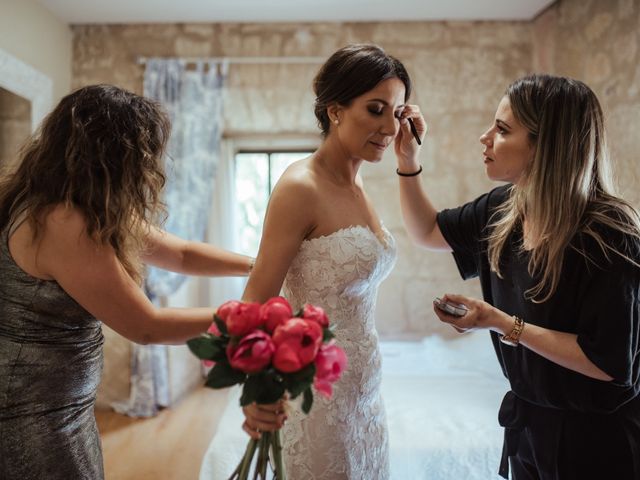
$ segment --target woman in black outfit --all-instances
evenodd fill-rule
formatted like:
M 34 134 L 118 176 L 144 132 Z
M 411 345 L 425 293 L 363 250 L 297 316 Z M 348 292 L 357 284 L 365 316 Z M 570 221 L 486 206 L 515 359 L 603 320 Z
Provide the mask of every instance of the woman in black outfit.
M 511 386 L 500 407 L 499 420 L 506 430 L 500 474 L 508 479 L 509 463 L 515 480 L 640 479 L 640 221 L 637 211 L 613 193 L 601 106 L 592 90 L 582 82 L 567 78 L 533 74 L 510 84 L 498 107 L 493 125 L 482 136 L 486 174 L 493 180 L 507 183 L 460 207 L 436 212 L 419 181 L 418 146 L 411 152 L 398 152 L 398 170 L 403 214 L 408 231 L 416 243 L 432 249 L 451 251 L 463 278 L 480 278 L 484 301 L 448 294 L 443 300 L 467 306 L 468 312 L 460 317 L 449 315 L 434 304 L 435 315 L 461 332 L 476 329 L 488 329 L 501 367 Z M 420 133 L 427 127 L 417 107 L 408 105 L 403 117 L 411 117 Z

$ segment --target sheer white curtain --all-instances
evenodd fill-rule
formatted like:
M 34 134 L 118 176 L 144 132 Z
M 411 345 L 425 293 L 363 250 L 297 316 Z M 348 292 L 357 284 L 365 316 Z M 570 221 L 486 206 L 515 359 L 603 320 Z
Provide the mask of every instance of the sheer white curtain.
M 238 224 L 239 212 L 236 198 L 235 185 L 235 169 L 234 158 L 236 149 L 232 140 L 225 139 L 221 141 L 220 156 L 207 232 L 207 240 L 213 244 L 232 251 L 238 251 Z M 240 299 L 246 282 L 245 278 L 232 278 L 211 278 L 203 280 L 202 296 L 198 299 L 206 305 L 218 306 L 225 301 L 232 299 Z M 252 256 L 258 252 L 250 252 Z

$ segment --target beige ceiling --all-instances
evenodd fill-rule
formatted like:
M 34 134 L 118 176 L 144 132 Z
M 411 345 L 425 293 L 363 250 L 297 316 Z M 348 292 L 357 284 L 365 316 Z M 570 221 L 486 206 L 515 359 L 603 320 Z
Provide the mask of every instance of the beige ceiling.
M 390 21 L 467 20 L 530 20 L 555 1 L 553 0 L 99 0 L 37 0 L 60 19 L 71 24 L 98 23 L 154 23 L 177 22 L 249 22 Z

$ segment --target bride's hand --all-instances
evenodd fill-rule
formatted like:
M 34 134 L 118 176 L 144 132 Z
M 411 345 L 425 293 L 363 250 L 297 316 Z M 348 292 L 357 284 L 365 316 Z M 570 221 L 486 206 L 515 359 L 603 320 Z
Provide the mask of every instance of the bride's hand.
M 427 130 L 427 124 L 417 105 L 406 105 L 400 116 L 400 128 L 395 140 L 395 151 L 397 158 L 398 166 L 401 171 L 412 168 L 417 169 L 418 163 L 417 158 L 421 147 L 418 144 L 411 130 L 411 126 L 407 118 L 411 118 L 421 142 L 424 140 Z
M 255 439 L 259 439 L 261 435 L 260 431 L 275 431 L 281 429 L 287 417 L 286 412 L 285 399 L 273 404 L 259 404 L 253 403 L 242 408 L 245 416 L 245 421 L 242 426 L 244 431 L 250 436 Z

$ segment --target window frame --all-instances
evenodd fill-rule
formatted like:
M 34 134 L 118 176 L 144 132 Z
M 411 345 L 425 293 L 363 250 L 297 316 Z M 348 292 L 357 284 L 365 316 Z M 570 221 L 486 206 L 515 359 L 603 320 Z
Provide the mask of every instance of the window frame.
M 272 155 L 277 154 L 293 154 L 298 153 L 303 154 L 312 154 L 315 149 L 302 149 L 298 148 L 282 149 L 273 148 L 267 149 L 261 149 L 254 148 L 250 149 L 242 149 L 236 150 L 233 156 L 234 179 L 237 173 L 237 156 L 243 154 L 254 154 L 267 155 L 267 176 L 268 196 L 270 196 L 273 190 L 273 187 L 271 179 L 272 175 Z
M 271 154 L 280 153 L 315 152 L 323 140 L 320 134 L 263 135 L 223 135 L 222 146 L 222 151 L 226 152 L 223 161 L 228 162 L 227 166 L 232 182 L 232 196 L 228 199 L 237 203 L 233 207 L 235 213 L 232 222 L 234 232 L 234 243 L 236 250 L 240 251 L 240 243 L 235 246 L 235 242 L 239 242 L 242 229 L 242 222 L 237 198 L 236 186 L 238 181 L 236 156 L 240 153 L 259 153 L 268 154 L 268 164 L 269 170 L 267 200 L 274 186 L 271 182 L 271 173 L 272 165 Z M 248 253 L 255 255 L 256 251 Z

